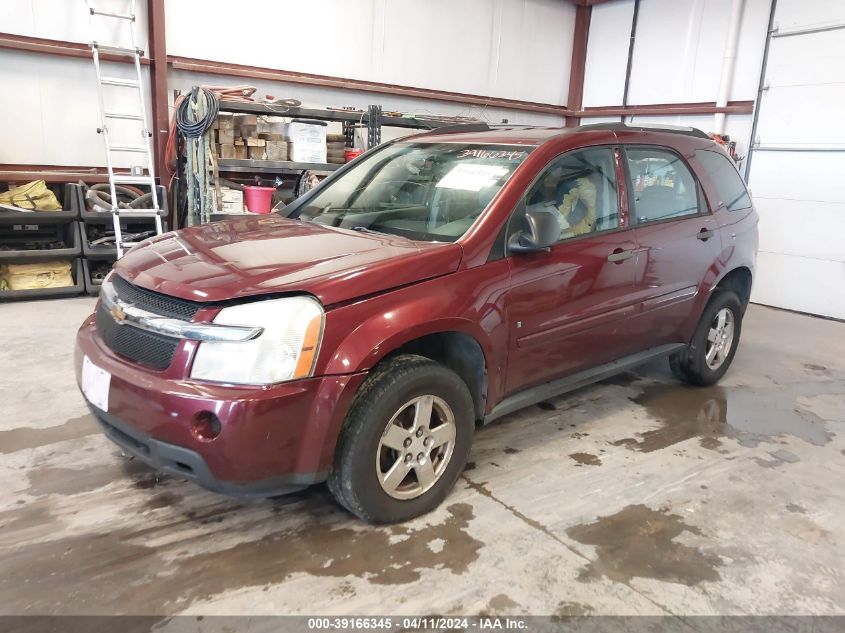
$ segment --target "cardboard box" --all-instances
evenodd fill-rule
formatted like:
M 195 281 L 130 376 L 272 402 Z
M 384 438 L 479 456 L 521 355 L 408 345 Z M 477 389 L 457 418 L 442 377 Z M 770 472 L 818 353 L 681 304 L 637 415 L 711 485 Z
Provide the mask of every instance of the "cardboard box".
M 285 125 L 285 136 L 287 140 L 293 143 L 304 144 L 320 144 L 325 145 L 326 139 L 327 127 L 325 123 L 295 120 Z
M 297 162 L 318 163 L 327 163 L 327 154 L 325 144 L 306 143 L 296 142 L 291 142 L 289 145 L 289 152 L 290 160 Z
M 243 204 L 243 191 L 223 186 L 220 191 L 221 195 L 221 201 L 224 203 L 238 203 Z
M 220 194 L 219 198 L 220 202 L 219 210 L 225 213 L 244 213 L 243 195 L 242 191 L 224 186 L 220 188 Z M 212 193 L 217 193 L 212 187 Z

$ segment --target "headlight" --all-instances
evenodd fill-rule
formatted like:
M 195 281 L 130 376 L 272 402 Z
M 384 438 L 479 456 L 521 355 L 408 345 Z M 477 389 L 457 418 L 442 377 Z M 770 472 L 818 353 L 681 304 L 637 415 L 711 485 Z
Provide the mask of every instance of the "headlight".
M 269 384 L 312 376 L 322 335 L 324 315 L 321 305 L 314 299 L 302 296 L 255 302 L 223 308 L 216 317 L 213 323 L 226 325 L 259 326 L 264 330 L 257 338 L 243 342 L 230 342 L 204 341 L 199 344 L 190 375 L 195 379 L 238 384 Z

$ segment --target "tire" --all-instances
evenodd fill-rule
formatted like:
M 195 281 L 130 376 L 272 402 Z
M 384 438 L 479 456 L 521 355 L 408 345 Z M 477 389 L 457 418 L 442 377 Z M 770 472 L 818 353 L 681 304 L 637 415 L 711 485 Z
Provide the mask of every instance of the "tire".
M 327 482 L 329 489 L 339 504 L 364 521 L 372 523 L 396 523 L 418 517 L 436 508 L 453 488 L 467 461 L 475 425 L 473 400 L 466 385 L 455 372 L 425 357 L 414 355 L 398 355 L 379 365 L 362 385 L 348 413 L 336 447 L 334 461 Z M 443 442 L 453 434 L 453 439 Z
M 691 340 L 686 349 L 670 357 L 670 366 L 674 374 L 683 381 L 696 386 L 709 386 L 718 382 L 727 371 L 731 364 L 739 344 L 742 324 L 743 310 L 739 297 L 732 291 L 719 289 L 711 298 L 704 310 Z M 708 352 L 712 352 L 713 343 L 708 340 L 708 336 L 713 337 L 712 331 L 716 331 L 716 342 L 723 340 L 722 348 L 716 352 L 712 360 L 708 361 Z M 718 317 L 724 314 L 731 325 L 729 334 L 727 326 L 718 332 Z

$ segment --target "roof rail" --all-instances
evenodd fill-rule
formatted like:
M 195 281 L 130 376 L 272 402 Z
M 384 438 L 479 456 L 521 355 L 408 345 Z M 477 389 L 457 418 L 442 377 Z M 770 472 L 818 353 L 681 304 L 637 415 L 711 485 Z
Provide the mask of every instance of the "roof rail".
M 600 130 L 619 131 L 656 131 L 680 134 L 706 139 L 710 139 L 709 135 L 697 128 L 693 127 L 656 124 L 648 124 L 630 125 L 623 123 L 599 123 L 583 125 L 578 127 L 578 131 Z
M 467 123 L 448 125 L 439 127 L 435 127 L 429 130 L 425 130 L 423 134 L 437 135 L 444 134 L 450 134 L 466 132 L 479 132 L 488 131 L 492 129 L 486 122 L 473 122 L 471 123 Z

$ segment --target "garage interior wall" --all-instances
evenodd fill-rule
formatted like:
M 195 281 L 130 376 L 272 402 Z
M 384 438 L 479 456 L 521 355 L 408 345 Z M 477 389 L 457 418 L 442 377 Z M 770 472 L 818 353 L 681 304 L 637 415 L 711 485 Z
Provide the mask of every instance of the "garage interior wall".
M 758 271 L 752 301 L 845 320 L 845 117 L 845 63 L 845 3 L 838 0 L 808 2 L 800 0 L 778 0 L 774 20 L 776 31 L 771 39 L 755 137 L 757 147 L 748 166 L 749 182 L 760 217 Z
M 201 4 L 171 0 L 166 3 L 166 44 L 169 55 L 387 83 L 561 105 L 566 103 L 576 8 L 571 3 L 558 0 L 462 0 L 430 0 L 422 4 L 413 0 L 316 0 L 306 3 L 240 0 L 238 15 L 255 16 L 233 31 L 226 3 L 216 1 Z M 0 81 L 15 88 L 16 98 L 0 98 L 0 118 L 18 123 L 10 127 L 0 148 L 0 163 L 103 166 L 102 143 L 94 130 L 100 125 L 92 61 L 0 49 Z M 259 95 L 297 98 L 309 107 L 378 105 L 387 110 L 472 116 L 496 122 L 549 125 L 562 125 L 560 116 L 387 95 L 170 70 L 167 87 L 184 90 L 196 85 L 256 85 Z M 3 0 L 0 31 L 20 35 L 84 43 L 92 39 L 84 0 Z M 146 1 L 137 1 L 139 45 L 147 50 Z M 127 64 L 104 63 L 104 74 L 127 78 L 135 72 Z M 92 0 L 92 6 L 128 7 L 128 0 Z M 98 30 L 102 42 L 129 44 Z M 118 157 L 117 166 L 130 166 L 133 157 Z
M 659 104 L 716 102 L 730 23 L 732 0 L 640 0 L 632 55 L 627 106 Z M 615 0 L 592 7 L 586 63 L 583 104 L 585 108 L 622 104 L 635 0 Z M 744 0 L 733 79 L 727 101 L 746 101 L 756 99 L 771 4 L 771 0 Z M 714 128 L 714 115 L 650 116 L 636 115 L 623 118 L 628 123 L 650 123 L 694 126 L 710 133 Z M 737 142 L 737 153 L 743 157 L 748 151 L 752 120 L 752 114 L 727 114 L 724 132 Z M 620 120 L 620 116 L 583 118 L 584 124 Z

